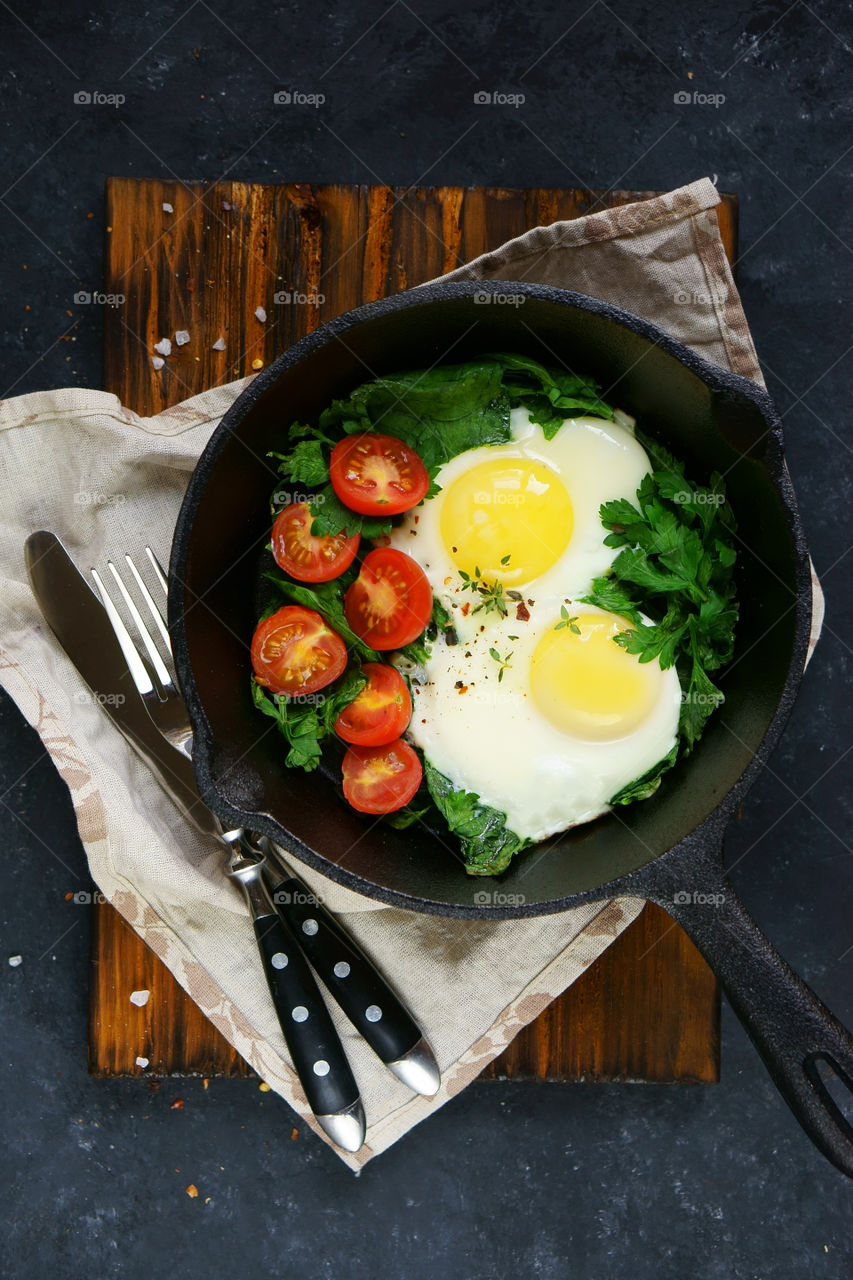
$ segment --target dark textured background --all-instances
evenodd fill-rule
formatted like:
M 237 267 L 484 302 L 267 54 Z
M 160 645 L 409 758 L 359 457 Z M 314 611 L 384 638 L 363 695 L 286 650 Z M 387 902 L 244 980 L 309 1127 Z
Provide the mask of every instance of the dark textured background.
M 445 0 L 369 0 L 357 12 L 316 3 L 113 7 L 2 4 L 2 206 L 4 323 L 0 395 L 100 381 L 100 318 L 96 307 L 74 307 L 75 290 L 99 288 L 106 174 L 288 181 L 671 187 L 707 174 L 741 197 L 740 286 L 766 376 L 786 421 L 790 464 L 828 600 L 827 627 L 782 746 L 751 795 L 727 845 L 735 883 L 762 926 L 841 1018 L 853 1023 L 851 646 L 850 401 L 847 385 L 853 228 L 847 195 L 851 161 L 851 38 L 848 7 L 819 0 L 716 4 L 711 11 L 672 3 L 456 4 Z M 724 1010 L 723 1082 L 718 1088 L 475 1085 L 355 1178 L 301 1125 L 294 1141 L 288 1108 L 250 1082 L 198 1083 L 91 1082 L 86 1073 L 87 910 L 64 897 L 89 885 L 66 791 L 15 707 L 0 701 L 0 794 L 4 833 L 3 884 L 4 1164 L 10 1178 L 7 1276 L 236 1275 L 542 1277 L 842 1277 L 851 1274 L 851 1186 L 815 1153 L 778 1098 L 730 1011 Z M 322 108 L 273 106 L 278 88 L 326 94 Z M 526 94 L 521 108 L 474 105 L 476 90 Z M 78 90 L 125 94 L 121 108 L 74 104 Z M 726 96 L 722 105 L 674 103 L 678 91 Z

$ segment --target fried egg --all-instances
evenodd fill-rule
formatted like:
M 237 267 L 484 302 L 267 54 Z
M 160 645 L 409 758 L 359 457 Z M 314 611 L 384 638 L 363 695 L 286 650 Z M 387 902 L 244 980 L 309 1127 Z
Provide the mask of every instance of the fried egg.
M 642 664 L 612 639 L 631 625 L 625 619 L 577 601 L 590 591 L 592 579 L 605 572 L 618 552 L 607 546 L 598 511 L 601 503 L 621 496 L 633 500 L 643 476 L 652 469 L 646 454 L 627 426 L 593 417 L 567 419 L 550 442 L 524 408 L 511 413 L 511 442 L 470 450 L 451 459 L 437 475 L 440 493 L 410 513 L 392 535 L 392 543 L 417 560 L 453 621 L 451 636 L 439 635 L 424 666 L 409 669 L 415 706 L 407 736 L 455 787 L 478 794 L 483 802 L 506 814 L 507 824 L 518 835 L 538 840 L 606 813 L 611 797 L 662 759 L 676 743 L 681 694 L 677 673 L 654 662 Z M 501 587 L 506 613 L 485 603 L 474 582 Z

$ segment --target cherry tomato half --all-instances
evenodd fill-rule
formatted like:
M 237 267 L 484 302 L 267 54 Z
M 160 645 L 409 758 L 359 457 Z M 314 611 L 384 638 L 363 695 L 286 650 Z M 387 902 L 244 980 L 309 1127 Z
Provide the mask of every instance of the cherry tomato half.
M 361 668 L 369 681 L 355 698 L 339 715 L 334 726 L 335 732 L 347 743 L 365 746 L 387 745 L 403 733 L 412 715 L 412 700 L 406 681 L 398 670 L 389 664 L 368 662 Z
M 350 435 L 338 442 L 331 452 L 330 477 L 335 493 L 346 506 L 359 513 L 379 516 L 399 514 L 417 505 L 425 496 L 429 487 L 429 477 L 423 462 L 415 450 L 396 437 L 373 433 Z
M 365 557 L 358 577 L 348 589 L 344 597 L 344 610 L 348 624 L 356 635 L 371 647 L 379 651 L 395 649 L 407 644 L 421 634 L 430 619 L 432 610 L 432 595 L 428 580 L 416 560 L 394 548 L 380 548 L 372 551 Z
M 388 744 L 380 746 L 350 746 L 343 760 L 343 793 L 350 805 L 360 812 L 371 814 L 384 814 L 396 811 L 406 805 L 417 792 L 422 776 L 422 767 L 416 752 L 400 738 Z
M 251 648 L 252 665 L 258 682 L 273 692 L 293 696 L 313 693 L 331 683 L 344 671 L 348 659 L 344 642 L 336 632 L 329 628 L 319 613 L 296 605 L 288 605 L 257 625 Z
M 279 567 L 295 579 L 305 582 L 324 582 L 340 576 L 354 561 L 360 542 L 360 533 L 349 536 L 342 532 L 333 536 L 315 536 L 311 534 L 312 515 L 308 503 L 294 503 L 283 509 L 276 518 L 272 530 L 272 549 L 275 560 Z

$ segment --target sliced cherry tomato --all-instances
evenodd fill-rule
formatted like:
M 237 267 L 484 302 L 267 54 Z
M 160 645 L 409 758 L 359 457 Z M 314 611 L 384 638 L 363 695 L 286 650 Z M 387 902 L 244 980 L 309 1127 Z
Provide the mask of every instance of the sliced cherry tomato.
M 368 662 L 361 667 L 369 682 L 339 715 L 334 726 L 335 732 L 347 743 L 365 746 L 387 745 L 403 733 L 412 715 L 412 700 L 406 681 L 398 670 L 389 664 Z
M 254 634 L 251 649 L 252 663 L 257 681 L 274 693 L 282 693 L 290 696 L 310 694 L 332 683 L 346 668 L 347 654 L 344 642 L 336 632 L 329 628 L 319 613 L 296 605 L 290 605 L 282 608 L 258 625 Z
M 373 433 L 350 435 L 338 442 L 332 450 L 330 465 L 330 479 L 336 494 L 345 505 L 359 513 L 373 515 L 392 515 L 402 513 L 417 505 L 425 496 L 429 487 L 429 475 L 417 452 L 396 437 Z
M 343 760 L 343 793 L 350 805 L 361 813 L 383 814 L 395 811 L 406 805 L 417 792 L 422 776 L 422 767 L 416 752 L 400 738 L 388 744 L 380 746 L 350 746 Z
M 308 503 L 294 503 L 283 509 L 276 518 L 272 530 L 272 551 L 278 566 L 295 579 L 306 582 L 324 582 L 340 576 L 354 561 L 360 542 L 360 533 L 349 536 L 342 532 L 333 536 L 315 536 L 311 534 L 312 515 Z
M 430 620 L 432 609 L 432 595 L 428 580 L 417 562 L 405 553 L 393 548 L 380 548 L 372 551 L 365 557 L 358 577 L 348 589 L 344 597 L 344 610 L 348 624 L 358 637 L 374 649 L 381 651 L 402 647 L 419 636 Z

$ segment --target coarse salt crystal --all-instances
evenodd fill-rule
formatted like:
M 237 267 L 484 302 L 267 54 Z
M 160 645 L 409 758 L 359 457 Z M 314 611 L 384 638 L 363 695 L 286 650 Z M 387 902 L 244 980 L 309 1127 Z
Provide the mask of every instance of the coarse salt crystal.
M 17 967 L 21 965 L 22 961 L 22 955 L 13 955 L 8 958 L 8 962 L 11 967 Z
M 163 368 L 165 363 L 164 359 L 158 356 L 154 356 L 151 361 L 152 365 L 155 370 L 159 370 Z
M 139 1056 L 136 1059 L 136 1065 L 141 1068 L 146 1068 L 149 1064 L 149 1060 L 147 1057 Z
M 258 305 L 254 313 L 259 322 L 265 323 L 267 319 L 267 314 L 264 308 Z
M 138 1007 L 142 1007 L 147 1004 L 150 996 L 150 990 L 138 990 L 132 992 L 129 997 L 131 1002 Z
M 171 354 L 172 346 L 171 342 L 168 338 L 164 338 L 154 345 L 154 350 L 160 353 L 162 356 L 167 357 Z
M 224 351 L 226 348 L 226 342 L 224 338 L 220 337 L 212 345 L 212 349 L 218 351 Z
M 162 205 L 162 210 L 167 213 L 174 213 L 173 207 L 171 203 L 163 202 Z
M 176 331 L 175 336 L 175 341 L 178 346 L 182 346 L 186 344 L 190 341 L 190 335 L 188 331 L 183 330 L 181 331 Z

